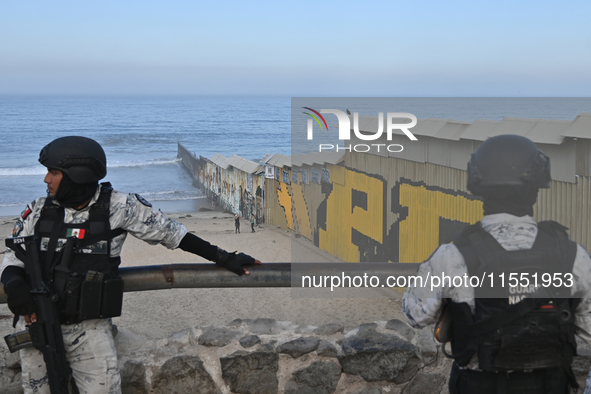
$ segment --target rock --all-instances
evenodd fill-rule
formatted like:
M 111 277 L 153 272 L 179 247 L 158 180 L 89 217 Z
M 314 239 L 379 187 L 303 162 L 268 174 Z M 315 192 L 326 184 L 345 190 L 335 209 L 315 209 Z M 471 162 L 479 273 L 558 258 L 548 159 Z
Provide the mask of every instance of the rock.
M 345 355 L 354 355 L 360 353 L 374 352 L 378 351 L 387 352 L 401 350 L 416 350 L 416 347 L 409 342 L 405 341 L 394 335 L 383 334 L 373 331 L 366 332 L 362 334 L 353 335 L 340 341 Z
M 403 391 L 403 394 L 412 394 L 435 393 L 439 393 L 447 379 L 442 375 L 430 373 L 425 373 L 419 372 L 406 387 Z
M 267 344 L 263 344 L 258 347 L 257 351 L 262 352 L 270 352 L 274 353 L 276 349 L 273 343 L 269 343 Z
M 339 324 L 334 323 L 331 323 L 324 325 L 317 328 L 313 331 L 315 335 L 324 336 L 328 336 L 333 335 L 339 332 L 342 333 L 344 332 L 344 326 Z
M 436 361 L 438 352 L 437 344 L 436 343 L 432 332 L 430 328 L 426 328 L 419 331 L 418 333 L 416 345 L 420 351 L 420 355 L 425 365 L 429 365 Z
M 236 319 L 227 324 L 228 327 L 238 327 L 244 324 L 250 325 L 253 321 L 250 319 Z
M 256 345 L 260 343 L 261 341 L 259 337 L 255 335 L 249 335 L 242 337 L 239 341 L 239 343 L 245 348 L 249 348 Z
M 386 329 L 393 330 L 402 336 L 409 341 L 414 337 L 415 331 L 407 324 L 398 319 L 392 319 L 387 322 L 385 327 Z
M 276 331 L 277 322 L 273 319 L 259 318 L 250 323 L 249 326 L 250 332 L 254 334 L 267 335 L 274 334 Z
M 278 381 L 277 376 L 279 356 L 277 353 L 256 352 L 246 354 L 240 353 L 220 358 L 222 373 L 222 377 L 233 393 L 256 394 L 276 394 L 278 390 Z
M 356 394 L 382 394 L 382 391 L 379 389 L 375 387 L 369 387 L 362 389 L 362 390 L 355 393 Z
M 195 343 L 191 327 L 186 329 L 181 331 L 173 334 L 169 337 L 170 342 L 176 343 L 177 344 L 181 346 L 193 346 Z
M 324 357 L 337 357 L 338 353 L 336 348 L 329 341 L 325 340 L 321 340 L 316 350 L 317 355 Z
M 146 380 L 146 371 L 143 363 L 135 360 L 126 361 L 120 371 L 121 375 L 122 394 L 140 394 L 148 392 L 148 384 Z
M 362 335 L 367 332 L 370 331 L 375 331 L 378 325 L 376 324 L 378 323 L 364 323 L 366 324 L 362 324 L 356 329 L 358 330 L 357 335 Z
M 172 394 L 179 393 L 177 394 L 194 393 L 221 394 L 221 391 L 217 387 L 208 372 L 206 371 L 200 358 L 196 356 L 177 356 L 166 361 L 152 379 L 152 393 Z
M 11 353 L 7 351 L 5 357 L 5 364 L 7 368 L 12 369 L 20 369 L 21 367 L 19 352 Z
M 4 394 L 22 394 L 23 392 L 22 385 L 20 381 L 16 382 L 0 387 L 0 392 Z
M 319 345 L 320 339 L 315 337 L 302 337 L 297 339 L 284 343 L 277 347 L 276 350 L 279 353 L 288 354 L 295 358 L 299 357 L 305 354 L 315 350 Z
M 341 367 L 335 363 L 330 361 L 315 361 L 306 368 L 294 372 L 291 379 L 287 382 L 284 393 L 287 394 L 299 394 L 303 393 L 310 394 L 329 394 L 335 391 L 341 375 Z
M 315 329 L 314 326 L 303 325 L 299 325 L 294 329 L 294 333 L 299 334 L 304 334 L 308 335 L 312 334 Z
M 17 370 L 11 369 L 9 369 L 5 367 L 0 367 L 0 388 L 10 384 L 14 382 L 15 381 L 15 377 L 17 374 Z M 0 392 L 4 392 L 1 389 Z
M 208 327 L 198 339 L 198 344 L 205 346 L 212 346 L 223 347 L 227 345 L 237 338 L 236 337 L 241 333 L 240 332 L 231 330 L 225 327 Z
M 415 376 L 419 370 L 420 360 L 417 356 L 409 359 L 405 367 L 399 372 L 394 381 L 394 383 L 398 384 L 402 384 L 407 382 L 411 380 Z
M 410 343 L 401 339 L 397 336 L 378 333 L 378 332 L 365 330 L 365 333 L 351 336 L 340 342 L 345 356 L 338 357 L 344 372 L 360 376 L 370 382 L 383 380 L 400 383 L 407 381 L 417 372 L 419 360 L 417 356 L 417 348 Z M 396 380 L 400 372 L 404 372 L 402 377 Z

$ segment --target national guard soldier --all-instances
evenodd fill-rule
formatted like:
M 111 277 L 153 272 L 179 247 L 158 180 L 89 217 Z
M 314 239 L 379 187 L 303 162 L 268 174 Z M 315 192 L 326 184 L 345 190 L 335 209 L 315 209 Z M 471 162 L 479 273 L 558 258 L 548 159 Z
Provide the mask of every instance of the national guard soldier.
M 449 383 L 450 393 L 498 394 L 503 393 L 536 394 L 563 394 L 569 392 L 569 387 L 578 388 L 571 366 L 576 350 L 575 333 L 588 342 L 591 338 L 591 260 L 584 248 L 569 240 L 565 227 L 551 221 L 537 223 L 533 218 L 533 208 L 540 188 L 550 188 L 550 160 L 529 138 L 513 135 L 502 135 L 486 139 L 472 155 L 468 165 L 468 191 L 483 198 L 484 217 L 479 223 L 467 227 L 456 234 L 453 243 L 441 245 L 420 267 L 418 273 L 423 278 L 438 276 L 459 277 L 479 275 L 487 278 L 485 287 L 459 286 L 444 281 L 442 286 L 433 288 L 414 284 L 408 288 L 403 297 L 403 313 L 410 324 L 416 329 L 435 322 L 444 312 L 451 317 L 452 327 L 450 336 L 452 356 L 454 360 Z M 538 272 L 538 287 L 530 285 L 511 287 L 507 284 L 508 272 L 524 272 L 532 281 Z M 541 272 L 557 275 L 565 280 L 565 286 L 558 288 L 543 288 Z M 499 279 L 506 273 L 504 288 Z M 496 281 L 488 284 L 491 273 Z
M 120 316 L 124 286 L 117 274 L 122 246 L 128 233 L 151 244 L 161 244 L 170 249 L 178 248 L 199 255 L 239 275 L 250 273 L 243 266 L 261 262 L 244 254 L 229 253 L 192 234 L 181 224 L 152 209 L 151 204 L 137 194 L 131 194 L 114 191 L 109 183 L 98 183 L 107 173 L 107 161 L 102 147 L 92 139 L 76 136 L 57 138 L 41 150 L 39 160 L 48 170 L 44 181 L 47 185 L 48 196 L 39 198 L 28 205 L 16 224 L 12 237 L 22 237 L 35 234 L 40 239 L 39 252 L 43 275 L 47 276 L 54 287 L 64 286 L 57 303 L 66 355 L 78 390 L 82 393 L 121 393 L 120 376 L 109 317 Z M 37 321 L 36 308 L 23 263 L 8 249 L 2 264 L 1 280 L 8 298 L 8 306 L 16 317 L 23 316 L 27 324 Z M 49 393 L 50 389 L 43 356 L 37 349 L 29 347 L 20 350 L 24 393 Z M 75 240 L 71 261 L 60 261 L 69 240 Z M 54 273 L 61 270 L 68 272 L 68 279 L 59 284 Z M 94 299 L 95 294 L 102 294 L 102 302 L 97 304 Z

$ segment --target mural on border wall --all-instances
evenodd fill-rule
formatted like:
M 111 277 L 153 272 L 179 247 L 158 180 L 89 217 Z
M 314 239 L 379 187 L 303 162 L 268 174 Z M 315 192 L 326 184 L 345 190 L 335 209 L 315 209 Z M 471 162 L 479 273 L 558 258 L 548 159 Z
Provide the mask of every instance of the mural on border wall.
M 340 164 L 319 163 L 303 164 L 301 168 L 274 167 L 275 178 L 266 179 L 260 174 L 248 174 L 237 169 L 224 170 L 205 158 L 198 158 L 179 143 L 179 155 L 196 184 L 210 197 L 219 193 L 222 207 L 247 217 L 254 212 L 258 223 L 267 223 L 289 229 L 307 238 L 320 248 L 346 261 L 375 262 L 383 261 L 402 262 L 422 262 L 439 244 L 451 242 L 456 230 L 482 219 L 482 201 L 462 190 L 465 184 L 465 170 L 432 163 L 424 163 L 362 154 L 354 155 L 347 154 Z M 551 190 L 541 190 L 533 216 L 538 220 L 556 220 L 570 227 L 570 236 L 584 246 L 591 244 L 591 232 L 588 219 L 591 184 L 590 170 L 583 166 L 575 182 L 553 181 Z M 586 145 L 580 148 L 585 152 L 589 151 Z M 442 187 L 433 184 L 448 185 Z
M 278 187 L 276 191 L 277 199 L 279 204 L 284 210 L 288 228 L 293 228 L 292 222 L 292 218 L 296 215 L 292 211 L 292 196 L 289 188 L 286 183 L 280 182 Z
M 271 223 L 291 229 L 314 242 L 316 246 L 345 261 L 352 262 L 422 262 L 439 244 L 451 242 L 455 232 L 465 226 L 476 222 L 482 218 L 482 201 L 465 192 L 428 185 L 421 181 L 415 181 L 401 177 L 395 180 L 376 174 L 372 174 L 351 168 L 333 165 L 329 168 L 312 168 L 276 171 L 281 177 L 265 181 L 265 176 L 255 176 L 236 170 L 225 170 L 204 158 L 196 158 L 184 149 L 179 149 L 179 154 L 186 162 L 195 179 L 209 196 L 216 192 L 223 207 L 248 218 L 253 211 L 259 223 L 265 222 L 266 204 L 273 208 L 268 211 Z M 271 201 L 265 202 L 265 189 Z M 312 182 L 308 183 L 310 172 Z
M 316 223 L 311 223 L 310 207 L 305 198 L 305 185 L 278 183 L 276 194 L 279 204 L 283 207 L 288 227 L 313 241 L 316 246 L 345 261 L 352 262 L 420 262 L 425 260 L 435 248 L 441 244 L 451 242 L 456 231 L 481 219 L 482 215 L 482 202 L 468 193 L 436 187 L 402 178 L 391 185 L 380 175 L 364 173 L 350 168 L 345 168 L 343 185 L 333 182 L 323 182 L 321 186 L 322 200 L 316 209 Z

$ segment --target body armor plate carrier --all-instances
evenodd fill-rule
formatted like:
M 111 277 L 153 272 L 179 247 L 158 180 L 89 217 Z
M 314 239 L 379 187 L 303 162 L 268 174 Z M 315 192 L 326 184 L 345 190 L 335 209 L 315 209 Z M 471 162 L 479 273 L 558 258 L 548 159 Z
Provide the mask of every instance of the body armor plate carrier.
M 574 336 L 574 312 L 580 299 L 571 298 L 571 289 L 566 287 L 544 289 L 539 278 L 535 297 L 521 298 L 508 284 L 507 280 L 510 273 L 527 273 L 530 279 L 535 272 L 540 279 L 543 273 L 571 273 L 576 254 L 577 245 L 568 239 L 566 228 L 555 222 L 547 221 L 538 223 L 538 233 L 532 248 L 527 250 L 506 251 L 479 223 L 468 227 L 456 234 L 454 242 L 463 256 L 470 276 L 475 275 L 480 278 L 486 272 L 487 277 L 492 272 L 496 276 L 494 289 L 490 287 L 490 281 L 475 289 L 475 315 L 471 313 L 468 303 L 453 303 L 449 305 L 453 320 L 452 349 L 453 357 L 459 366 L 466 366 L 474 354 L 478 355 L 479 368 L 486 372 L 521 371 L 554 368 L 562 369 L 572 376 L 570 366 L 576 353 L 576 344 Z M 505 273 L 505 288 L 501 287 L 498 273 Z
M 111 257 L 111 240 L 125 231 L 121 229 L 111 230 L 109 221 L 112 186 L 108 182 L 102 184 L 97 202 L 90 207 L 88 221 L 80 223 L 64 223 L 64 208 L 53 203 L 53 198 L 47 197 L 36 225 L 36 232 L 41 238 L 40 253 L 41 260 L 44 265 L 42 271 L 59 297 L 58 308 L 61 313 L 62 324 L 72 324 L 88 319 L 113 317 L 121 315 L 123 291 L 123 282 L 118 276 L 118 267 L 120 263 L 120 257 Z

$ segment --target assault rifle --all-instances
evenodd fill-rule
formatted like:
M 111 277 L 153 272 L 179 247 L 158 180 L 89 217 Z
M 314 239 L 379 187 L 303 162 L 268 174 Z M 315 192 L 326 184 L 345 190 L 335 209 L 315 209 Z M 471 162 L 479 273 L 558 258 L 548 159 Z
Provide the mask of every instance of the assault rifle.
M 32 345 L 42 353 L 46 366 L 51 394 L 67 394 L 72 371 L 66 358 L 66 353 L 63 341 L 59 315 L 56 305 L 58 297 L 43 278 L 39 251 L 40 241 L 37 235 L 17 238 L 9 238 L 5 239 L 6 246 L 14 251 L 17 258 L 25 263 L 25 269 L 36 305 L 37 321 L 27 326 L 32 341 Z M 10 344 L 7 337 L 7 344 Z

